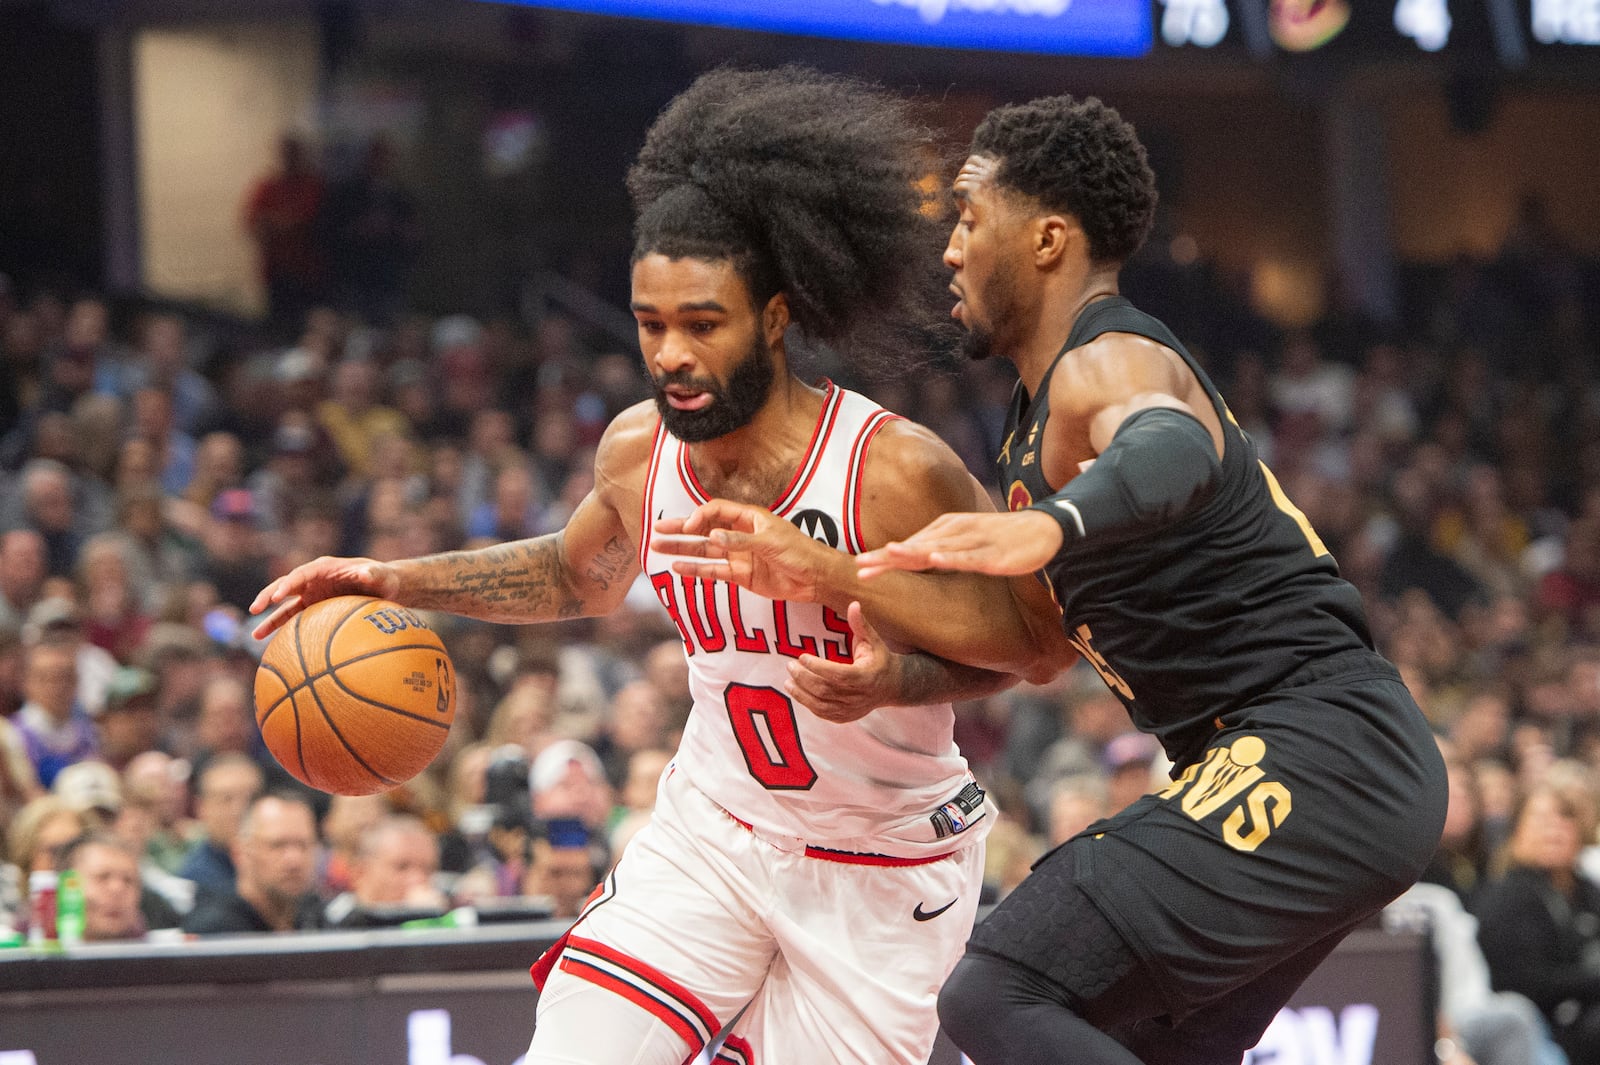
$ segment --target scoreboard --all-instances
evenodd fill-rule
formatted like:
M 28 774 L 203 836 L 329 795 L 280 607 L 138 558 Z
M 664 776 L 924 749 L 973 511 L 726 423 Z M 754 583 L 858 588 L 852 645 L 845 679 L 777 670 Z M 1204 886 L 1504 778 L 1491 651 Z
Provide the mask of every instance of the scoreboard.
M 1512 71 L 1559 62 L 1584 63 L 1600 59 L 1600 0 L 1155 0 L 1155 36 L 1160 49 L 1196 49 L 1238 53 L 1257 61 L 1350 61 L 1427 56 Z
M 1130 58 L 1199 49 L 1248 62 L 1334 63 L 1431 56 L 1491 71 L 1511 71 L 1600 58 L 1600 0 L 803 0 L 495 0 L 542 8 L 853 40 L 948 48 Z

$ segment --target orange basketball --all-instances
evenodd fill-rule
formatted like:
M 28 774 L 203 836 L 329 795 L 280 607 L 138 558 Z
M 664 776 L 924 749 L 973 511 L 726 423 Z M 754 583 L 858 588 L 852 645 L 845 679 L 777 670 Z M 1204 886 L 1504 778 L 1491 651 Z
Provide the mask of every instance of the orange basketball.
M 419 774 L 439 753 L 448 735 L 455 713 L 454 669 L 439 637 L 414 612 L 390 601 L 362 596 L 341 596 L 314 603 L 292 618 L 267 644 L 255 681 L 256 720 L 266 744 L 281 765 L 302 782 L 325 792 L 361 796 L 389 790 Z

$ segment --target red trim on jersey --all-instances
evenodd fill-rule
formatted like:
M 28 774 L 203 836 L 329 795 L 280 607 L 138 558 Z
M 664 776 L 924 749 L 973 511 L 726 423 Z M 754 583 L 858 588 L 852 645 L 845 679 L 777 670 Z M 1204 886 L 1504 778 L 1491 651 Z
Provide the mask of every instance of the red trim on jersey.
M 729 1035 L 716 1055 L 712 1059 L 713 1063 L 727 1063 L 727 1065 L 755 1065 L 756 1059 L 750 1044 L 744 1038 L 734 1035 Z
M 808 845 L 802 851 L 805 857 L 845 864 L 884 867 L 908 867 L 926 865 L 941 861 L 954 855 L 956 851 L 950 851 L 931 856 L 912 858 L 900 857 L 871 853 L 846 851 Z M 748 831 L 754 833 L 753 825 L 724 810 L 725 815 Z
M 904 420 L 901 416 L 885 410 L 880 410 L 872 415 L 863 425 L 852 448 L 846 480 L 846 491 L 843 509 L 846 527 L 844 535 L 845 550 L 850 554 L 860 554 L 863 549 L 860 531 L 860 504 L 866 452 L 876 434 L 888 423 L 895 420 Z
M 691 992 L 655 968 L 599 942 L 572 936 L 568 943 L 570 951 L 563 956 L 560 965 L 562 970 L 620 994 L 667 1024 L 689 1044 L 691 1049 L 686 1061 L 692 1061 L 721 1027 L 713 1012 Z M 632 978 L 632 982 L 572 952 L 588 953 L 610 964 Z M 684 1013 L 691 1014 L 698 1027 Z
M 843 392 L 830 381 L 825 381 L 826 389 L 823 405 L 804 454 L 790 482 L 779 496 L 767 509 L 776 514 L 782 514 L 804 490 L 820 464 L 822 452 L 842 404 Z M 686 491 L 697 504 L 704 504 L 712 496 L 699 481 L 689 457 L 689 448 L 680 441 L 677 463 L 680 478 Z
M 695 504 L 703 504 L 709 500 L 710 494 L 701 486 L 689 460 L 689 447 L 674 438 L 677 448 L 676 465 L 681 483 Z
M 822 458 L 843 406 L 843 391 L 835 387 L 831 381 L 827 381 L 823 407 L 803 461 L 785 492 L 769 509 L 775 514 L 782 515 L 794 506 L 802 496 L 822 464 Z
M 642 503 L 641 541 L 639 547 L 639 554 L 642 571 L 648 572 L 647 560 L 652 523 L 651 518 L 651 507 L 653 500 L 655 485 L 665 433 L 664 422 L 658 420 L 658 424 L 653 440 L 651 457 L 648 467 Z

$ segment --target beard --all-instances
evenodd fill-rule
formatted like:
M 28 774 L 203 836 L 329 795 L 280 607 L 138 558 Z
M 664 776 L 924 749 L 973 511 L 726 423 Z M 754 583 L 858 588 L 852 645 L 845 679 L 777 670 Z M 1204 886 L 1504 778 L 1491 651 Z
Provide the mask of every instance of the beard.
M 734 368 L 724 385 L 708 379 L 697 379 L 686 372 L 669 374 L 654 380 L 654 399 L 664 425 L 673 436 L 686 443 L 698 443 L 724 436 L 748 424 L 765 403 L 776 376 L 770 349 L 763 335 L 758 334 L 744 357 Z M 700 410 L 688 411 L 675 408 L 666 401 L 665 388 L 670 385 L 687 386 L 704 392 L 712 396 L 712 401 Z
M 966 332 L 960 347 L 962 355 L 969 361 L 983 361 L 993 356 L 998 348 L 996 339 L 998 328 L 1020 316 L 1015 268 L 1011 263 L 1002 261 L 995 266 L 986 280 L 985 305 L 989 309 L 983 321 L 976 321 L 970 314 L 964 321 Z

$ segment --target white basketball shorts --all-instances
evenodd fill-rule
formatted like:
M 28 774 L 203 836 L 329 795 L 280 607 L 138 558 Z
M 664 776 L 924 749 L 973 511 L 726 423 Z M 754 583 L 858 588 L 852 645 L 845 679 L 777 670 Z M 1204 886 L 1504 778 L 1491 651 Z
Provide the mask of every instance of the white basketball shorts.
M 772 841 L 758 836 L 696 789 L 685 774 L 668 771 L 651 823 L 640 831 L 554 955 L 537 1009 L 537 1025 L 526 1065 L 677 1065 L 693 1061 L 709 1045 L 721 1065 L 926 1065 L 936 1035 L 936 994 L 964 949 L 978 906 L 983 867 L 983 843 L 967 844 L 948 856 L 914 863 L 874 856 L 807 853 L 800 841 Z

